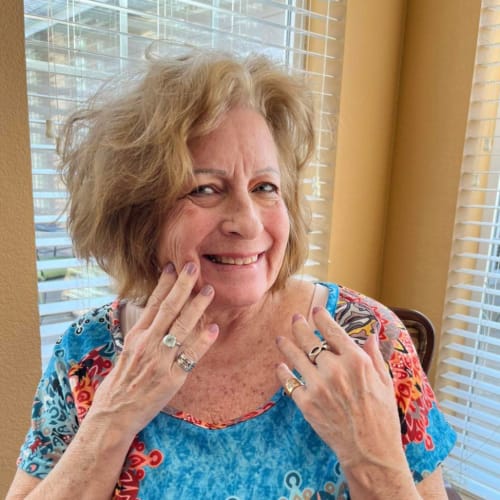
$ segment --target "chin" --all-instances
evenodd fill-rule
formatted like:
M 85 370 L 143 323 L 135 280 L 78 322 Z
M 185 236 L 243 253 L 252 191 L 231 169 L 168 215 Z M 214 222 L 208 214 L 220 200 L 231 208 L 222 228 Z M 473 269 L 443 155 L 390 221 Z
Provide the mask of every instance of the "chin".
M 215 286 L 215 295 L 213 304 L 218 306 L 233 307 L 248 307 L 259 303 L 269 291 L 269 289 L 245 287 L 240 285 L 235 287 L 220 287 Z

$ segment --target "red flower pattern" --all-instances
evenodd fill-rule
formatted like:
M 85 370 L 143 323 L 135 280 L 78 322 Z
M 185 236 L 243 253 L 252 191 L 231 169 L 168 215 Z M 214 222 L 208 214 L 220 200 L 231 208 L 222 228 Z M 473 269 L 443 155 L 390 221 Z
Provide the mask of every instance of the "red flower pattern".
M 72 366 L 68 373 L 80 423 L 87 413 L 92 403 L 95 392 L 99 385 L 112 369 L 114 363 L 107 357 L 102 356 L 102 352 L 107 346 L 95 349 L 90 352 L 78 363 Z M 115 491 L 113 498 L 119 500 L 139 500 L 138 495 L 141 480 L 145 477 L 145 466 L 156 467 L 163 461 L 163 456 L 159 450 L 154 450 L 145 453 L 145 444 L 136 436 L 130 448 Z
M 155 468 L 163 462 L 163 456 L 161 452 L 157 450 L 153 450 L 149 453 L 145 453 L 145 445 L 136 437 L 131 446 L 126 461 L 115 490 L 113 500 L 139 500 L 138 494 L 139 490 L 140 482 L 145 476 L 144 468 L 147 466 Z
M 402 442 L 405 447 L 410 443 L 424 443 L 426 450 L 434 450 L 434 443 L 431 436 L 426 431 L 429 425 L 429 413 L 435 400 L 432 389 L 422 368 L 411 337 L 404 326 L 394 313 L 371 298 L 345 288 L 341 286 L 336 318 L 347 330 L 350 336 L 359 341 L 371 334 L 378 334 L 382 351 L 385 357 L 389 359 L 388 365 L 394 382 L 395 395 L 400 415 L 404 416 L 404 425 L 407 431 L 402 433 Z M 362 317 L 370 317 L 369 322 L 360 327 L 349 328 L 349 324 L 357 324 L 354 320 L 343 325 L 338 318 L 346 316 L 346 309 L 349 309 L 349 318 Z M 373 313 L 371 316 L 356 308 L 366 308 L 367 304 Z M 386 349 L 384 343 L 391 343 L 391 355 L 386 357 Z

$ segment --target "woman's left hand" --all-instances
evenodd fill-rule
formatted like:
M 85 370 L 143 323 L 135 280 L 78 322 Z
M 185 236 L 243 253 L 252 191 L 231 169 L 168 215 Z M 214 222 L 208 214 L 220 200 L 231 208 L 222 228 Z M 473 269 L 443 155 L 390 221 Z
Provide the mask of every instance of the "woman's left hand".
M 278 377 L 285 388 L 292 388 L 291 396 L 307 420 L 321 438 L 336 454 L 348 478 L 348 482 L 362 470 L 376 475 L 399 472 L 404 476 L 406 485 L 409 472 L 401 442 L 401 433 L 392 379 L 379 349 L 378 340 L 375 335 L 369 336 L 363 349 L 334 321 L 324 308 L 314 309 L 314 321 L 327 344 L 320 350 L 321 341 L 301 315 L 294 315 L 292 329 L 295 342 L 283 337 L 278 337 L 277 343 L 287 362 L 301 374 L 304 384 L 293 389 L 294 375 L 284 362 L 277 367 Z

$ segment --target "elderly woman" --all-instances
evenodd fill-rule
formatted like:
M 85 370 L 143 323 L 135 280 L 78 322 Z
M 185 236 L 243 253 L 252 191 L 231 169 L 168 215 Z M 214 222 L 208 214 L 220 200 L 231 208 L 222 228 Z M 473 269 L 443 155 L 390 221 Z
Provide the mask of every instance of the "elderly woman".
M 35 395 L 31 424 L 8 498 L 198 499 L 415 498 L 446 498 L 439 466 L 453 445 L 454 435 L 439 410 L 406 330 L 386 307 L 352 290 L 331 283 L 313 284 L 293 277 L 306 257 L 307 221 L 299 191 L 300 175 L 314 148 L 312 97 L 301 81 L 284 73 L 262 55 L 241 60 L 225 54 L 196 51 L 180 58 L 153 60 L 145 77 L 124 95 L 98 103 L 72 116 L 66 128 L 62 151 L 63 174 L 71 197 L 69 227 L 79 256 L 95 259 L 116 281 L 119 299 L 81 317 L 61 338 Z

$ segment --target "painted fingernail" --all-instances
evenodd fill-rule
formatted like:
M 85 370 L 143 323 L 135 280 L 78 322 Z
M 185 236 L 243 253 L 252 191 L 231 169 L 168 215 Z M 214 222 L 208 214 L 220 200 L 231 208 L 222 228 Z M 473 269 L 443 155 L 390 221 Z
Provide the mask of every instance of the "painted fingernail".
M 219 331 L 219 328 L 217 324 L 212 324 L 208 325 L 208 331 L 209 333 L 211 338 L 212 338 L 218 335 Z
M 322 309 L 320 306 L 315 306 L 314 308 L 313 306 L 312 313 L 315 314 L 318 312 Z
M 200 291 L 201 294 L 205 296 L 209 296 L 213 293 L 214 289 L 211 285 L 204 285 Z
M 292 324 L 296 322 L 302 318 L 302 315 L 298 313 L 295 313 L 292 318 Z
M 188 262 L 184 267 L 185 271 L 186 269 L 187 274 L 192 275 L 194 274 L 196 270 L 196 265 L 192 262 Z
M 164 268 L 164 272 L 171 274 L 175 272 L 175 268 L 173 264 L 170 262 L 168 262 L 166 266 Z

